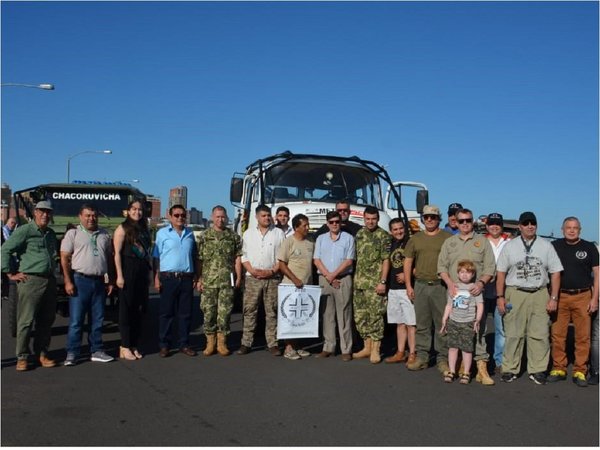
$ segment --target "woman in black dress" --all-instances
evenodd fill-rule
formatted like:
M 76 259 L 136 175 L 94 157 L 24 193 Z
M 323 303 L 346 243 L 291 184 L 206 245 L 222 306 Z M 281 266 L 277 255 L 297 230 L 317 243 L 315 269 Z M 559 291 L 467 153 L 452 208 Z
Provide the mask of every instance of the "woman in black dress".
M 150 236 L 141 200 L 134 200 L 128 206 L 126 219 L 115 231 L 114 237 L 115 257 L 115 265 L 117 277 L 116 283 L 119 290 L 119 325 L 121 336 L 120 358 L 128 360 L 142 359 L 142 355 L 138 349 L 139 338 L 141 330 L 142 315 L 145 311 L 148 303 L 149 294 L 150 256 Z

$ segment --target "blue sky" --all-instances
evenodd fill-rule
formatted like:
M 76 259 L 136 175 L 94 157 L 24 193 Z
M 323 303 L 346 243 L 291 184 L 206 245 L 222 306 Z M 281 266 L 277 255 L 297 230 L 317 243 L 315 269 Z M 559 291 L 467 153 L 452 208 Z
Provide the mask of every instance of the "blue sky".
M 497 211 L 510 219 L 529 209 L 537 214 L 540 234 L 559 233 L 562 219 L 570 214 L 582 218 L 584 238 L 598 241 L 598 65 L 598 2 L 130 2 L 2 2 L 2 82 L 55 83 L 56 91 L 2 87 L 2 180 L 16 190 L 45 182 L 65 182 L 67 157 L 82 150 L 112 149 L 113 155 L 81 155 L 71 161 L 71 178 L 113 181 L 140 179 L 139 188 L 167 200 L 169 187 L 188 185 L 189 204 L 208 213 L 217 202 L 229 206 L 229 182 L 232 174 L 256 159 L 283 151 L 365 157 L 386 165 L 393 179 L 421 181 L 429 185 L 431 202 L 446 210 L 449 203 L 459 202 L 479 215 Z

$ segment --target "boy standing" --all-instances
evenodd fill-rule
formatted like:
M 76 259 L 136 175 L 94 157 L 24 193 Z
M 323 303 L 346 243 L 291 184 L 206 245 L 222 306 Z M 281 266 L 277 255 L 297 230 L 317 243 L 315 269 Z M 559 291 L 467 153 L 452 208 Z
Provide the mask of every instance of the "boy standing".
M 448 301 L 444 313 L 440 333 L 448 332 L 448 357 L 449 371 L 444 373 L 444 382 L 451 383 L 455 378 L 455 372 L 459 349 L 462 354 L 464 372 L 460 374 L 460 384 L 470 384 L 470 371 L 474 346 L 474 336 L 479 330 L 479 324 L 482 318 L 484 309 L 482 294 L 474 296 L 470 293 L 476 273 L 475 265 L 472 261 L 462 260 L 458 262 L 457 271 L 459 281 L 456 285 L 456 293 L 453 297 L 448 290 Z

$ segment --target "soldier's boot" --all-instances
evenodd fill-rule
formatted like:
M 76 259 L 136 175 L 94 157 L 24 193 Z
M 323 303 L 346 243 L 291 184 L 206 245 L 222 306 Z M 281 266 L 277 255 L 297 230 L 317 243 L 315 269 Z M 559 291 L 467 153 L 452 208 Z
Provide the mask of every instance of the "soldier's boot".
M 231 353 L 230 352 L 227 346 L 225 334 L 221 333 L 217 333 L 217 352 L 222 356 L 227 356 Z
M 206 347 L 203 353 L 205 356 L 209 356 L 214 354 L 216 350 L 215 348 L 216 340 L 215 334 L 208 334 L 206 335 L 207 343 Z
M 371 338 L 366 338 L 365 342 L 364 343 L 364 347 L 361 351 L 352 354 L 353 359 L 360 359 L 370 357 L 372 344 Z
M 487 361 L 483 360 L 479 360 L 477 363 L 477 370 L 476 381 L 484 385 L 494 385 L 495 383 L 488 373 L 487 368 Z
M 380 350 L 381 342 L 382 341 L 372 341 L 371 351 L 370 356 L 370 362 L 374 364 L 377 364 L 381 362 Z

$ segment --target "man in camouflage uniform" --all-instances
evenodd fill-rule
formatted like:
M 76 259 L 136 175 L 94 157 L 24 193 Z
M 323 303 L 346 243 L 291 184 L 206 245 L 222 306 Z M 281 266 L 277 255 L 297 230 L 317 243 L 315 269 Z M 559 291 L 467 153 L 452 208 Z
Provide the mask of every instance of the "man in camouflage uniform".
M 223 356 L 229 355 L 225 337 L 230 333 L 230 318 L 233 306 L 234 288 L 239 288 L 241 281 L 241 261 L 242 247 L 240 237 L 226 227 L 228 219 L 225 207 L 218 205 L 212 209 L 211 219 L 213 223 L 212 227 L 202 232 L 197 242 L 200 262 L 200 276 L 197 287 L 201 294 L 201 307 L 204 317 L 204 330 L 208 344 L 202 354 L 209 356 L 215 353 L 215 342 L 216 340 L 216 351 Z M 218 338 L 215 340 L 215 331 Z
M 386 311 L 386 281 L 388 277 L 391 242 L 391 236 L 378 226 L 379 212 L 375 207 L 367 206 L 364 211 L 364 221 L 365 225 L 356 235 L 356 269 L 354 281 L 353 300 L 354 316 L 357 329 L 365 343 L 362 350 L 352 355 L 355 359 L 370 357 L 371 363 L 379 363 L 381 359 L 379 351 L 384 332 L 384 321 L 383 316 Z

